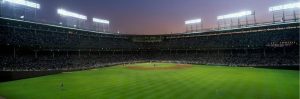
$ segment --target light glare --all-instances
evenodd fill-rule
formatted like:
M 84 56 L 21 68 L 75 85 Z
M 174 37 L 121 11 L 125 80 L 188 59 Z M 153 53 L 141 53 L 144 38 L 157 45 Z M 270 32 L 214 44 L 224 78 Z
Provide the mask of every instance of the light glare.
M 27 6 L 33 8 L 40 9 L 40 4 L 28 1 L 22 0 L 3 0 L 3 2 L 7 2 L 21 5 Z
M 288 9 L 299 8 L 300 8 L 300 2 L 296 2 L 298 3 L 293 3 L 287 4 L 276 6 L 270 7 L 269 10 L 270 12 L 275 11 Z
M 232 18 L 236 18 L 244 16 L 251 15 L 253 14 L 252 11 L 244 11 L 236 13 L 226 15 L 218 16 L 217 19 L 219 20 Z
M 72 12 L 64 10 L 65 9 L 59 9 L 58 8 L 57 13 L 61 15 L 66 16 L 77 18 L 85 20 L 87 20 L 87 16 L 86 16 Z
M 95 18 L 93 18 L 93 22 L 101 23 L 105 24 L 109 24 L 110 22 L 107 20 Z
M 193 19 L 195 20 L 191 20 L 185 21 L 186 26 L 187 25 L 190 24 L 201 23 L 202 20 L 200 19 Z

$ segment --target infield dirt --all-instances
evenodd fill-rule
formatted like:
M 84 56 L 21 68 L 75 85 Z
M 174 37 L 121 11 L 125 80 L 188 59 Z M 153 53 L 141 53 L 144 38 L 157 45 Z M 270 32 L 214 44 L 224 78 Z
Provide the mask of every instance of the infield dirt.
M 186 64 L 177 64 L 177 65 L 165 67 L 157 66 L 128 66 L 125 68 L 136 70 L 168 70 L 179 69 L 183 69 L 192 67 L 192 65 Z

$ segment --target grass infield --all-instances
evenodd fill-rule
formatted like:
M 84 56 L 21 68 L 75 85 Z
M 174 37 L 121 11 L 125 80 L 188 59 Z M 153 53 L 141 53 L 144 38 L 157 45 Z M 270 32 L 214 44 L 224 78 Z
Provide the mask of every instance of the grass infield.
M 188 65 L 165 63 L 141 63 L 139 64 L 131 64 L 124 66 L 122 65 L 111 67 L 95 69 L 85 71 L 71 72 L 21 80 L 8 82 L 0 83 L 0 96 L 9 99 L 299 99 L 299 71 L 286 70 L 264 69 L 259 68 L 237 67 L 209 66 L 199 65 Z M 189 68 L 163 69 L 156 69 L 159 68 L 171 68 L 175 67 L 186 66 Z M 132 69 L 128 67 L 132 67 L 153 68 L 151 69 Z

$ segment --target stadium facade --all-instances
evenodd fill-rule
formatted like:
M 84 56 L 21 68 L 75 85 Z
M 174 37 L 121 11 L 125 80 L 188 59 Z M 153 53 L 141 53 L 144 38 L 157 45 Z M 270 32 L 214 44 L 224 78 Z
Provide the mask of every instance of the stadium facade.
M 2 71 L 35 71 L 66 70 L 79 70 L 105 66 L 109 65 L 145 61 L 163 61 L 187 63 L 200 64 L 214 64 L 230 66 L 265 66 L 274 67 L 278 66 L 295 67 L 299 67 L 299 20 L 273 23 L 265 23 L 231 29 L 212 30 L 204 32 L 194 33 L 164 34 L 166 35 L 131 35 L 99 32 L 65 27 L 54 25 L 31 22 L 7 18 L 0 18 L 0 44 L 1 48 L 0 61 L 0 66 Z

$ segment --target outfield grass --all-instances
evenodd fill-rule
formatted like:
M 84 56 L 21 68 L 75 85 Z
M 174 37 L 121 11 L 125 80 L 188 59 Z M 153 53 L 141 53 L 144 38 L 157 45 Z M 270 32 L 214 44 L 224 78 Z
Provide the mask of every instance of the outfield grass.
M 35 78 L 2 83 L 0 83 L 0 95 L 9 99 L 127 99 L 205 99 L 299 99 L 299 71 L 282 70 L 264 69 L 252 68 L 232 67 L 212 66 L 193 65 L 193 67 L 181 69 L 167 70 L 132 70 L 123 66 L 119 66 L 96 69 L 86 71 L 72 72 Z M 135 66 L 154 66 L 148 63 L 147 64 L 144 63 L 140 64 L 131 64 Z M 156 63 L 157 65 L 168 66 L 176 65 L 177 64 Z M 64 83 L 64 88 L 60 87 L 62 82 Z

